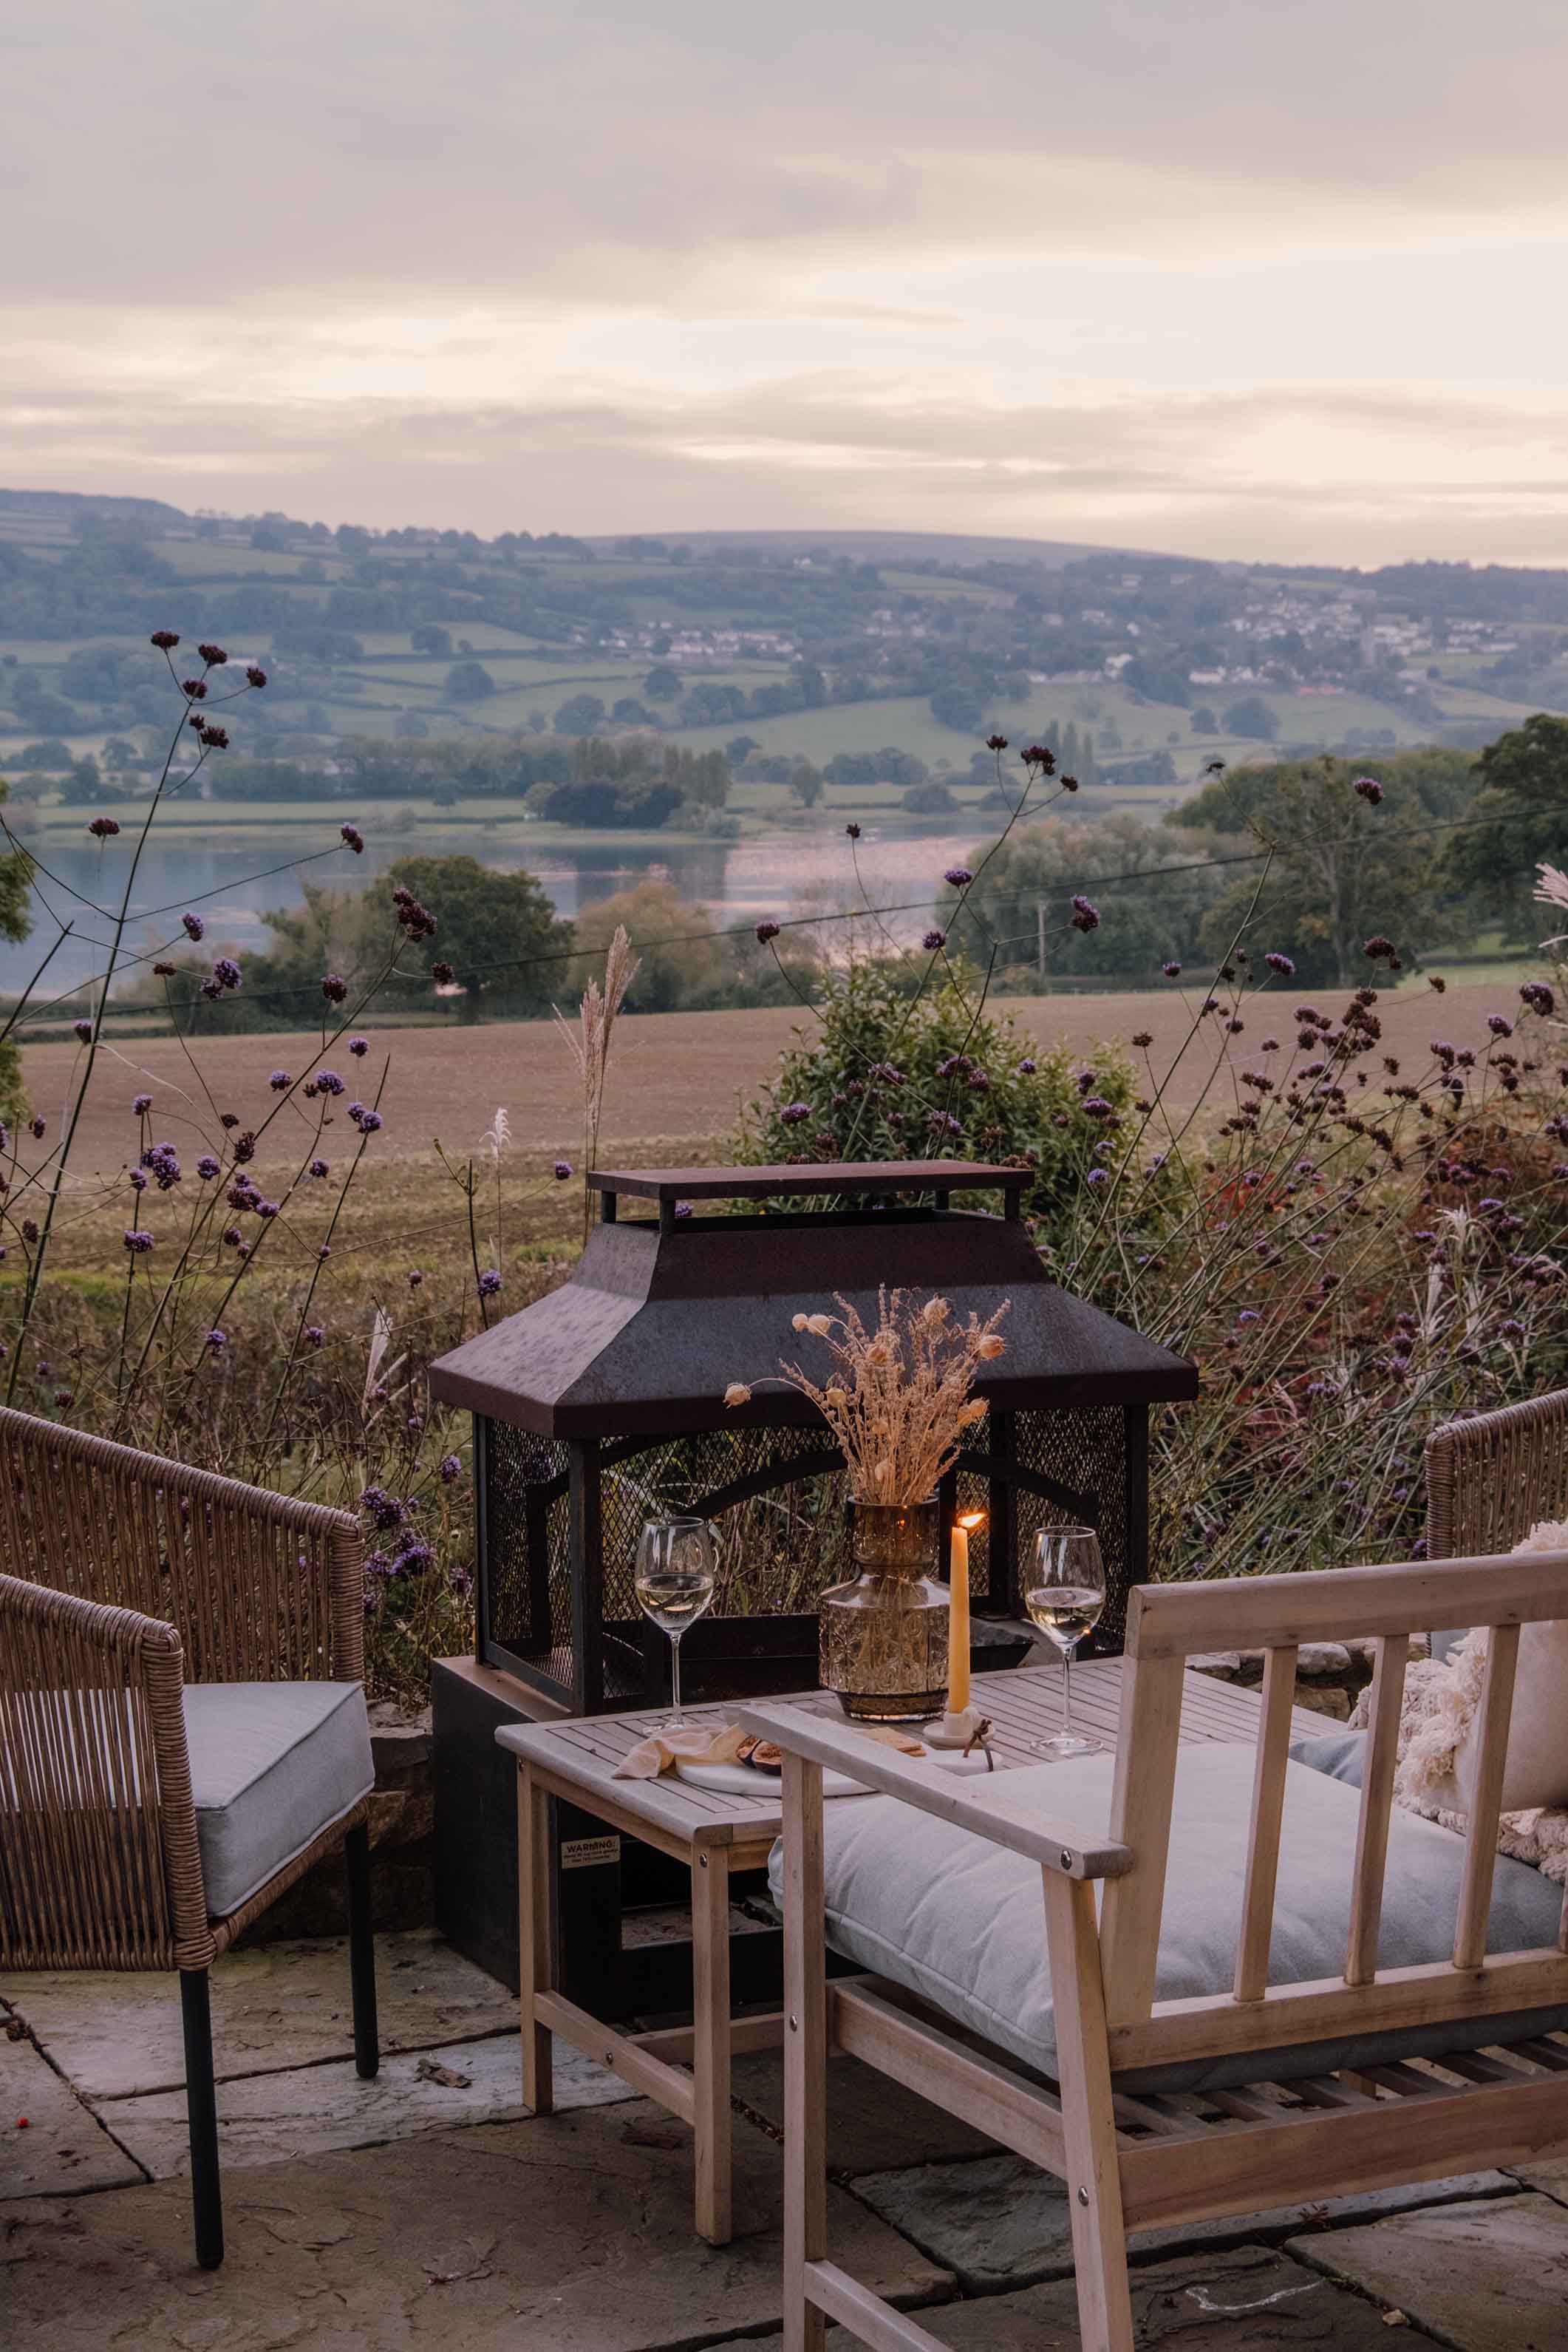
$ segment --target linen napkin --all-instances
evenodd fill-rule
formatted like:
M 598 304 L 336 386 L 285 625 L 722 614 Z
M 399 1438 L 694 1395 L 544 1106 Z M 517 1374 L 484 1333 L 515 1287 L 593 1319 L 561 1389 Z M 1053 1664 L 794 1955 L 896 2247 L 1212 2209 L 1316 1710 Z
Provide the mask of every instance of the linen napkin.
M 654 1778 L 681 1761 L 709 1764 L 737 1763 L 748 1737 L 737 1723 L 716 1726 L 694 1726 L 683 1730 L 655 1729 L 623 1758 L 612 1777 L 633 1779 Z M 921 1741 L 891 1727 L 853 1726 L 858 1735 L 884 1743 L 907 1755 L 919 1756 L 925 1752 Z

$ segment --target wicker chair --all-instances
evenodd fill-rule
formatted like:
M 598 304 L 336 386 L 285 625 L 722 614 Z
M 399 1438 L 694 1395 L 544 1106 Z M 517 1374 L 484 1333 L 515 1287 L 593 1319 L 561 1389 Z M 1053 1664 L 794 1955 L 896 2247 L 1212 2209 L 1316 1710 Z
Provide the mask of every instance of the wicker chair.
M 1511 1549 L 1538 1521 L 1568 1519 L 1568 1390 L 1441 1425 L 1428 1435 L 1426 1450 L 1427 1556 L 1433 1559 L 1501 1553 Z M 1446 1657 L 1468 1628 L 1435 1631 L 1428 1640 L 1431 1655 Z
M 355 2053 L 361 2076 L 377 2073 L 379 2052 L 369 1880 L 369 1737 L 362 1686 L 362 1593 L 360 1534 L 350 1515 L 259 1490 L 8 1410 L 0 1410 L 0 1966 L 11 1969 L 178 1969 L 181 1980 L 196 2257 L 208 2269 L 222 2261 L 223 2233 L 208 1979 L 209 1964 L 287 1887 L 340 1843 L 346 1853 Z

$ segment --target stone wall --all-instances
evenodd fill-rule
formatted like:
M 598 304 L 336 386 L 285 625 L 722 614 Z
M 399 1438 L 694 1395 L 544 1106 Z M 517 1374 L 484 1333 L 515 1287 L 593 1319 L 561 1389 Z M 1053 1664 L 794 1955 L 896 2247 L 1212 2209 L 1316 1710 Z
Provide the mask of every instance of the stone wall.
M 376 1776 L 371 1811 L 372 1915 L 378 1930 L 413 1928 L 434 1925 L 434 1791 L 430 1709 L 413 1715 L 389 1702 L 377 1702 L 371 1708 L 371 1740 Z M 337 1936 L 347 1932 L 343 1872 L 339 1856 L 330 1855 L 290 1889 L 238 1940 L 251 1947 L 288 1938 Z
M 1302 1643 L 1298 1652 L 1295 1705 L 1340 1721 L 1347 1720 L 1372 1677 L 1375 1644 L 1371 1640 L 1354 1640 L 1345 1643 Z M 1261 1650 L 1237 1650 L 1194 1656 L 1188 1662 L 1191 1668 L 1234 1684 L 1254 1688 L 1261 1685 L 1266 1654 Z M 1409 1653 L 1413 1659 L 1427 1656 L 1425 1638 L 1413 1635 Z

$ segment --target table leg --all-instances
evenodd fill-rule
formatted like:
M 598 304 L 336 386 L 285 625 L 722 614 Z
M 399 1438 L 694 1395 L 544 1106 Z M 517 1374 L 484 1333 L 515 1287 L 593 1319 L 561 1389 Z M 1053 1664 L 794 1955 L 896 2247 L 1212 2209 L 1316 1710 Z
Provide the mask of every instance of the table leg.
M 535 1785 L 528 1763 L 519 1760 L 517 1795 L 520 2009 L 523 2105 L 535 2114 L 549 2114 L 553 2108 L 552 2036 L 535 2018 L 535 1995 L 552 1990 L 551 1891 L 552 1868 L 548 1794 Z
M 693 1935 L 695 2230 L 713 2244 L 727 2244 L 732 2236 L 732 2123 L 730 2099 L 729 1869 L 727 1850 L 717 1846 L 697 1850 L 692 1860 L 692 1918 Z

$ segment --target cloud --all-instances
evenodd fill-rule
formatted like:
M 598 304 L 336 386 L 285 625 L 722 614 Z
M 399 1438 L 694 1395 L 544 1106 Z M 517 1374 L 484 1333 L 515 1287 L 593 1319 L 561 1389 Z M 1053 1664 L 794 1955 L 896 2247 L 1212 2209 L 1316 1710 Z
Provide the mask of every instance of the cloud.
M 1312 9 L 1153 0 L 993 0 L 979 26 L 956 25 L 947 0 L 746 12 L 718 0 L 601 0 L 596 10 L 497 0 L 278 0 L 264 16 L 57 0 L 10 30 L 1 186 L 27 226 L 0 247 L 7 305 L 5 478 L 375 520 L 619 530 L 790 523 L 966 528 L 1322 560 L 1432 551 L 1557 561 L 1566 544 L 1555 400 L 1568 367 L 1568 323 L 1553 298 L 1568 234 L 1560 120 L 1568 18 L 1505 5 L 1479 20 L 1469 0 L 1319 0 Z

